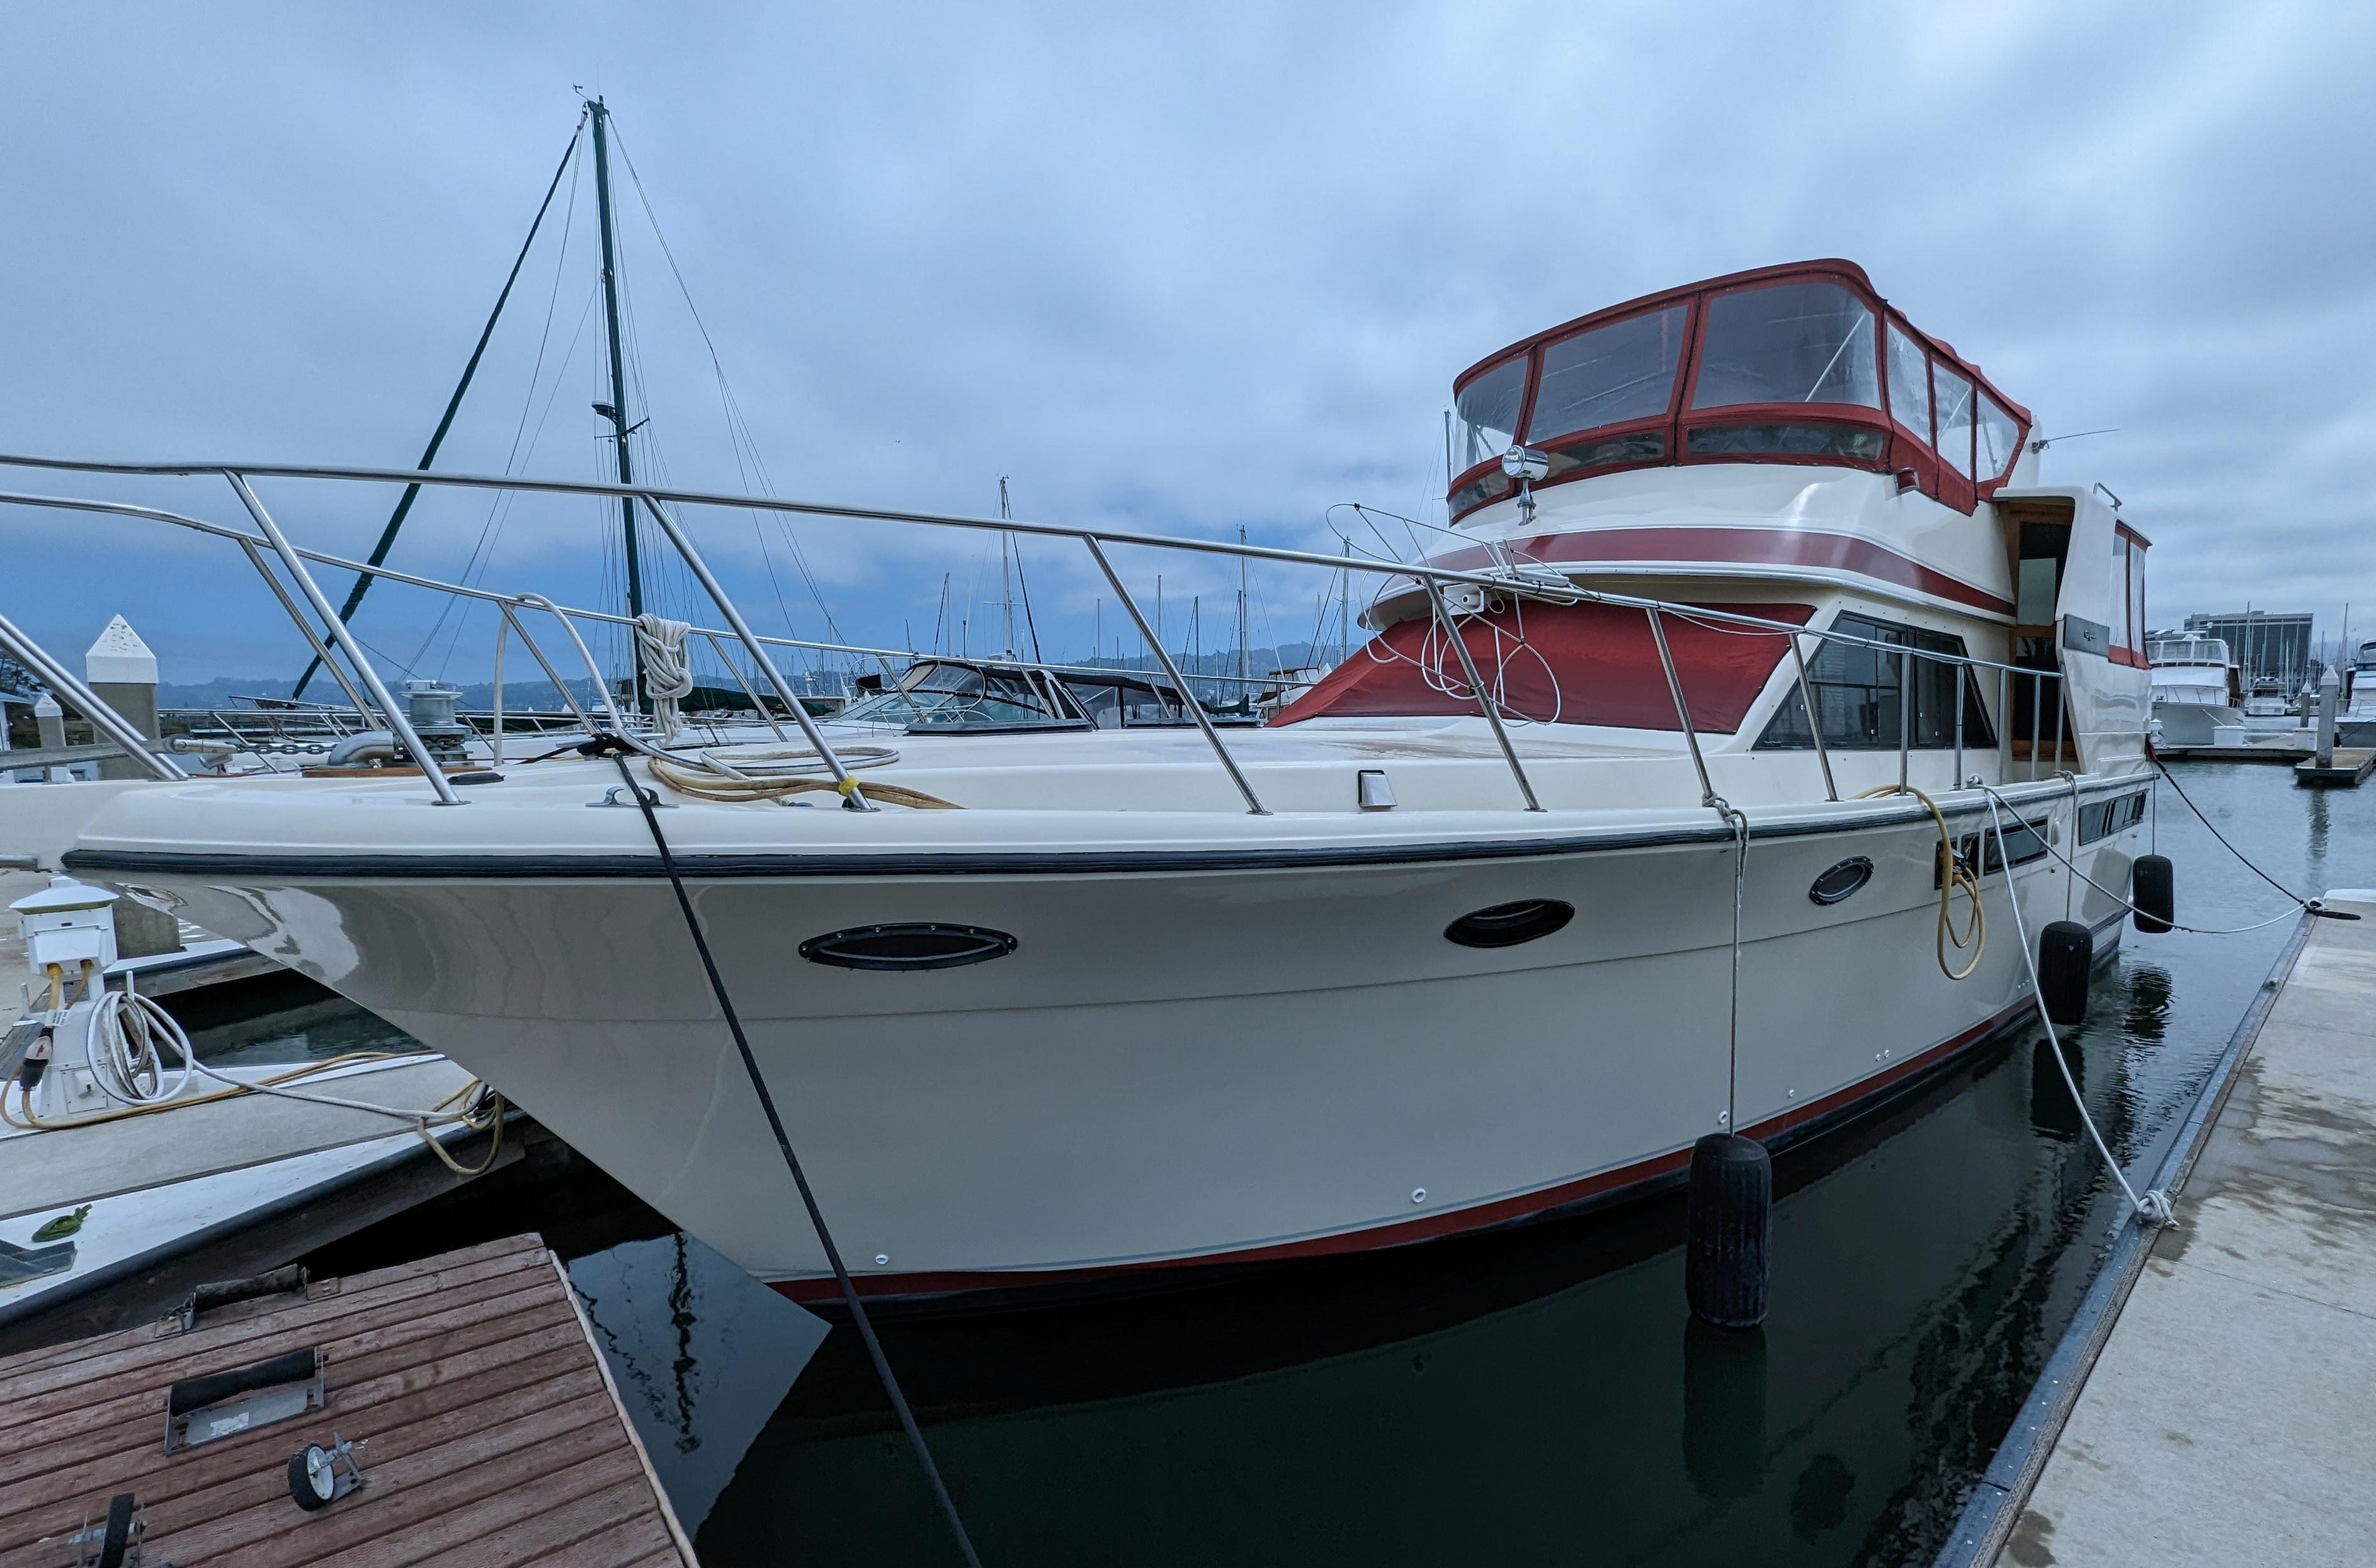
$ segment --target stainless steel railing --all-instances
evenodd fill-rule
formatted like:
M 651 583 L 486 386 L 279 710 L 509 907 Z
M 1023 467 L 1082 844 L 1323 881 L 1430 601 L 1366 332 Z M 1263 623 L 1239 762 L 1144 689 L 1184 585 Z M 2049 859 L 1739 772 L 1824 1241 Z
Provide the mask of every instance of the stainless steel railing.
M 1472 571 L 1253 544 L 1030 521 L 853 506 L 651 486 L 332 466 L 232 463 L 119 463 L 0 454 L 0 465 L 124 475 L 220 475 L 228 481 L 259 530 L 253 534 L 184 515 L 121 503 L 0 491 L 0 503 L 95 512 L 163 522 L 235 541 L 366 720 L 375 709 L 417 759 L 429 755 L 359 643 L 339 621 L 308 569 L 309 561 L 498 605 L 496 748 L 502 750 L 501 658 L 507 636 L 517 635 L 578 720 L 594 731 L 603 727 L 575 697 L 517 613 L 534 608 L 558 620 L 587 667 L 611 728 L 629 728 L 576 622 L 632 625 L 626 616 L 564 606 L 535 593 L 502 594 L 294 546 L 256 497 L 251 481 L 267 478 L 416 485 L 620 498 L 640 504 L 718 608 L 727 627 L 692 629 L 710 646 L 778 738 L 790 739 L 724 646 L 731 636 L 779 697 L 852 806 L 866 810 L 862 790 L 766 650 L 771 646 L 914 659 L 919 652 L 762 636 L 750 627 L 670 508 L 702 505 L 1077 540 L 1111 587 L 1250 813 L 1268 814 L 1257 793 L 1106 553 L 1107 545 L 1124 544 L 1351 572 L 1383 579 L 1382 599 L 1401 579 L 1423 590 L 1436 627 L 1445 635 L 1528 812 L 1544 810 L 1503 720 L 1502 696 L 1486 684 L 1443 590 L 1462 584 L 1516 600 L 1634 609 L 1644 612 L 1705 805 L 1720 802 L 1661 617 L 1672 616 L 1785 636 L 1828 798 L 1839 800 L 1837 780 L 1801 638 L 1871 648 L 1896 659 L 1899 688 L 1899 787 L 1909 784 L 1916 705 L 1913 660 L 1955 667 L 1954 781 L 1963 783 L 1966 671 L 1997 671 L 2000 778 L 2012 775 L 2012 680 L 2021 675 L 2033 681 L 2028 778 L 2037 777 L 2047 682 L 2054 683 L 2056 766 L 2063 746 L 2062 674 L 1702 606 L 1585 588 L 1537 570 Z M 1050 674 L 1111 671 L 1038 660 L 999 659 Z M 441 804 L 462 803 L 436 767 L 423 771 Z M 318 631 L 265 556 L 267 549 L 321 624 Z M 1199 675 L 1197 680 L 1227 684 L 1241 678 Z M 29 662 L 48 678 L 47 656 Z

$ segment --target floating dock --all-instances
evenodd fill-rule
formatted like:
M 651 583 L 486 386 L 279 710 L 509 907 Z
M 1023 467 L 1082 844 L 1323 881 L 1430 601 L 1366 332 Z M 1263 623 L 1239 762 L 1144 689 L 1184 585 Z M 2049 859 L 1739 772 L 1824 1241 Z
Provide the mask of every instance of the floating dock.
M 2125 1229 L 1939 1560 L 1942 1568 L 2215 1562 L 2365 1563 L 2376 1533 L 2376 1427 L 2367 1420 L 2365 1391 L 2376 1378 L 2376 890 L 2331 892 L 2326 908 L 2355 919 L 2306 918 L 2236 1035 L 2156 1182 L 2177 1198 L 2177 1227 Z
M 2376 749 L 2335 747 L 2332 750 L 2328 766 L 2321 766 L 2314 756 L 2295 765 L 2295 780 L 2298 785 L 2323 788 L 2353 788 L 2365 781 L 2376 768 Z
M 2203 761 L 2293 764 L 2312 755 L 2316 748 L 2306 741 L 2268 744 L 2177 746 L 2156 746 L 2155 754 L 2165 761 Z
M 247 1286 L 264 1293 L 216 1306 L 202 1291 L 196 1314 L 0 1360 L 0 1568 L 47 1568 L 96 1560 L 101 1542 L 76 1535 L 137 1522 L 141 1560 L 151 1565 L 309 1568 L 316 1564 L 545 1564 L 552 1568 L 694 1568 L 695 1556 L 635 1432 L 560 1263 L 537 1237 L 526 1235 L 354 1277 L 303 1282 L 292 1271 Z M 306 1466 L 308 1447 L 329 1453 L 339 1439 L 354 1445 L 346 1458 Z M 318 1475 L 314 1509 L 300 1507 L 298 1488 Z

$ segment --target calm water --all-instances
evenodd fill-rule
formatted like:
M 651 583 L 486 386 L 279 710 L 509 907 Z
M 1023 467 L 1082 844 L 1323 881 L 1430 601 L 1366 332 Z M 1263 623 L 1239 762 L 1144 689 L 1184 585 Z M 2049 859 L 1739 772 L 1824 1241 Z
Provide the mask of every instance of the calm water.
M 2035 1030 L 1871 1123 L 1779 1162 L 1772 1317 L 1748 1337 L 1696 1330 L 1682 1306 L 1681 1200 L 1400 1255 L 1299 1267 L 1239 1283 L 1099 1305 L 887 1326 L 884 1340 L 988 1563 L 1898 1563 L 1928 1561 L 2063 1327 L 2121 1215 Z M 827 1329 L 616 1194 L 606 1209 L 578 1178 L 482 1198 L 339 1249 L 346 1268 L 538 1225 L 565 1255 L 671 1496 L 709 1568 L 799 1561 L 944 1564 L 956 1560 L 852 1332 Z M 2130 1170 L 2152 1170 L 2291 927 L 2225 938 L 2130 933 L 2070 1050 L 2087 1103 Z M 2285 768 L 2199 766 L 2179 778 L 2227 834 L 2281 880 L 2302 889 L 2376 885 L 2376 791 L 2298 791 Z M 2281 900 L 2214 843 L 2165 787 L 2159 793 L 2158 846 L 2177 861 L 2180 919 L 2228 926 L 2277 911 Z M 306 1039 L 351 1038 L 328 1016 L 302 1025 Z

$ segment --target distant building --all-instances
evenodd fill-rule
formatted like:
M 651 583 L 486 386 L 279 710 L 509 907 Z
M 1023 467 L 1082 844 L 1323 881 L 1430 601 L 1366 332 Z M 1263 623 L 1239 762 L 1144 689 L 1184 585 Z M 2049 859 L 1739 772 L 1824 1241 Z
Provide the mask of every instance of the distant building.
M 2186 631 L 2225 639 L 2243 677 L 2248 683 L 2256 678 L 2273 678 L 2286 683 L 2288 690 L 2298 687 L 2313 668 L 2312 612 L 2245 612 L 2187 616 Z

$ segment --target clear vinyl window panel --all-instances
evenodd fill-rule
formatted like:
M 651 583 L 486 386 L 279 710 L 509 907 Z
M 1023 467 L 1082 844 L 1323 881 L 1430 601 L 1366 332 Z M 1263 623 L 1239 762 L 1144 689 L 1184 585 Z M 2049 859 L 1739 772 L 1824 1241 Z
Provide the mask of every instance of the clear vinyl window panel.
M 1969 478 L 1973 472 L 1974 385 L 1968 378 L 1935 361 L 1932 367 L 1935 407 L 1936 445 L 1938 452 L 1956 472 Z
M 1575 334 L 1546 347 L 1527 440 L 1536 445 L 1586 430 L 1664 415 L 1670 405 L 1688 321 L 1688 307 L 1679 304 Z
M 1808 654 L 1808 681 L 1821 721 L 1824 745 L 1831 751 L 1895 751 L 1899 745 L 1907 656 L 1885 648 L 1828 640 Z M 1957 681 L 1965 684 L 1963 745 L 1983 751 L 1997 743 L 1978 684 L 1966 667 L 1919 658 L 1911 659 L 1910 686 L 1913 707 L 1907 733 L 1914 750 L 1951 749 L 1955 743 L 1954 726 Z M 1960 656 L 1966 651 L 1961 637 L 1842 613 L 1832 630 L 1929 653 Z M 1780 706 L 1756 744 L 1759 750 L 1812 749 L 1814 742 L 1795 682 L 1786 689 Z
M 1749 404 L 1824 403 L 1881 408 L 1874 314 L 1858 296 L 1837 283 L 1810 282 L 1761 288 L 1720 295 L 1710 301 L 1692 407 L 1705 409 Z
M 1977 476 L 1984 481 L 2006 477 L 2018 453 L 2019 422 L 1994 398 L 1982 391 L 1978 399 Z
M 1920 346 L 1905 332 L 1893 325 L 1888 331 L 1888 399 L 1891 417 L 1926 446 L 1932 445 L 1931 411 L 1928 356 Z
M 1464 471 L 1480 463 L 1498 458 L 1513 445 L 1526 390 L 1528 360 L 1520 354 L 1489 369 L 1461 389 L 1455 402 L 1459 446 L 1455 471 Z

